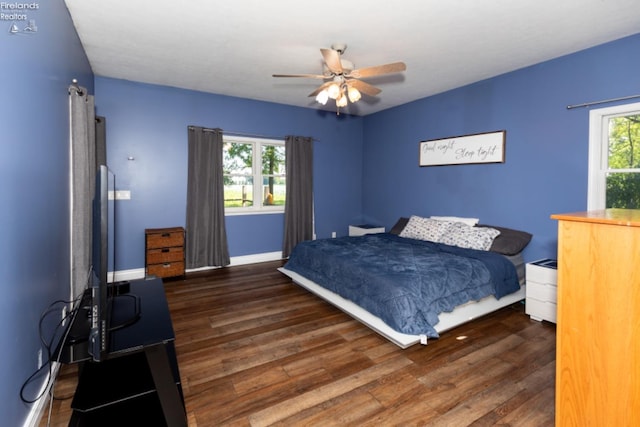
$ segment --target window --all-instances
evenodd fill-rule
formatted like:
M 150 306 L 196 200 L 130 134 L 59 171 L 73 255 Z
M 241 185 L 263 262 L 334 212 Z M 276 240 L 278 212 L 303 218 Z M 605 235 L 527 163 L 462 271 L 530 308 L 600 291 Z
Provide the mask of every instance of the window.
M 286 190 L 285 151 L 284 141 L 228 136 L 224 136 L 223 160 L 224 176 L 224 194 L 225 212 L 232 213 L 284 212 Z
M 589 179 L 588 192 L 588 209 L 622 208 L 635 209 L 640 208 L 640 103 L 593 110 L 590 113 Z

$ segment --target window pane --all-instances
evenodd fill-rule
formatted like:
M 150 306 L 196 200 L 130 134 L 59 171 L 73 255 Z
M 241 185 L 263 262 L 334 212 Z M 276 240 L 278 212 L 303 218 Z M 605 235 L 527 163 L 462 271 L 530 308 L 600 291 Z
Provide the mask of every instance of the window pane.
M 223 151 L 223 169 L 225 208 L 233 208 L 228 212 L 236 212 L 245 210 L 249 212 L 258 212 L 263 208 L 270 212 L 283 210 L 286 196 L 285 146 L 278 141 L 262 140 L 240 137 L 230 137 L 225 140 Z
M 227 182 L 227 178 L 225 175 L 224 194 L 224 207 L 248 207 L 253 206 L 253 177 L 231 176 Z
M 640 209 L 640 173 L 608 173 L 606 179 L 606 208 L 615 208 Z
M 285 175 L 285 147 L 281 145 L 262 145 L 262 175 Z
M 253 205 L 253 179 L 252 175 L 253 153 L 253 148 L 252 144 L 234 142 L 224 143 L 223 152 L 224 191 L 225 207 L 249 207 Z
M 253 146 L 250 144 L 233 142 L 231 143 L 225 143 L 223 150 L 223 166 L 225 175 L 232 174 L 252 175 L 253 153 Z
M 622 116 L 609 119 L 608 158 L 608 169 L 627 169 L 640 167 L 640 115 L 630 115 L 628 116 Z
M 263 206 L 284 206 L 286 195 L 286 181 L 285 177 L 267 176 L 263 176 Z

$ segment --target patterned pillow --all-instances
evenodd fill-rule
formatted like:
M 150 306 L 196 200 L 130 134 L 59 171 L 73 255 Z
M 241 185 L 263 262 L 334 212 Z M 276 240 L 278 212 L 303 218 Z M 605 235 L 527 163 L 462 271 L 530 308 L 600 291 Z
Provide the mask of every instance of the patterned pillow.
M 472 227 L 460 222 L 451 223 L 445 234 L 440 238 L 439 243 L 466 248 L 482 250 L 489 250 L 494 240 L 501 232 L 497 230 L 489 227 Z
M 479 218 L 468 218 L 464 217 L 448 216 L 433 216 L 433 215 L 429 217 L 432 219 L 444 221 L 459 222 L 465 223 L 466 224 L 470 226 L 474 226 L 478 224 L 479 220 Z
M 452 223 L 447 221 L 442 221 L 416 216 L 411 216 L 405 227 L 399 235 L 401 237 L 409 238 L 428 241 L 437 242 L 447 230 Z

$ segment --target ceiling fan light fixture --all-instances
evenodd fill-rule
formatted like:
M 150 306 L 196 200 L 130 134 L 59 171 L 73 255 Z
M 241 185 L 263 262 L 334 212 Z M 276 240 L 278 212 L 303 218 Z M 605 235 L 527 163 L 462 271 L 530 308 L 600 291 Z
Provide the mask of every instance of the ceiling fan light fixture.
M 328 97 L 332 99 L 336 99 L 340 96 L 341 92 L 340 87 L 337 83 L 332 83 L 334 84 L 329 85 L 327 89 L 326 90 L 328 94 Z
M 329 98 L 328 90 L 324 89 L 317 94 L 316 98 L 315 98 L 317 102 L 325 106 Z
M 347 91 L 349 102 L 354 103 L 360 100 L 361 98 L 361 94 L 359 90 L 354 87 L 350 86 L 349 85 Z
M 319 49 L 323 57 L 322 74 L 273 74 L 273 77 L 296 77 L 320 79 L 326 81 L 308 96 L 314 97 L 319 104 L 326 105 L 329 99 L 336 101 L 337 113 L 349 103 L 353 104 L 361 100 L 363 94 L 370 96 L 377 96 L 382 90 L 362 80 L 371 77 L 405 71 L 407 66 L 402 62 L 397 62 L 367 67 L 356 69 L 353 63 L 341 57 L 346 48 L 346 44 L 342 43 L 331 45 L 331 49 Z
M 342 108 L 342 107 L 346 107 L 348 102 L 347 99 L 347 97 L 342 92 L 336 100 L 336 106 Z

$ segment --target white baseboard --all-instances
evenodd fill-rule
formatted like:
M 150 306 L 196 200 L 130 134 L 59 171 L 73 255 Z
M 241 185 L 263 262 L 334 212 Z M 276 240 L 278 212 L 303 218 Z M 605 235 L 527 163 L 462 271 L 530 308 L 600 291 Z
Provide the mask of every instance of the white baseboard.
M 275 252 L 247 255 L 245 256 L 231 257 L 229 266 L 233 266 L 251 264 L 272 261 L 276 261 L 282 259 L 282 252 Z M 109 273 L 109 282 L 141 279 L 145 277 L 145 268 L 137 268 L 139 269 L 121 270 Z M 204 271 L 217 268 L 219 267 L 203 267 L 201 268 L 185 270 L 188 272 Z
M 266 253 L 249 255 L 245 256 L 233 257 L 230 260 L 230 267 L 234 266 L 252 264 L 264 262 L 275 261 L 282 259 L 282 252 L 272 252 L 270 253 Z M 190 269 L 186 271 L 188 272 L 204 271 L 219 268 L 221 267 L 200 267 L 202 268 Z
M 243 256 L 236 257 L 232 257 L 230 266 L 250 264 L 264 262 L 282 260 L 282 251 L 277 252 L 266 253 Z
M 46 409 L 49 401 L 51 388 L 54 384 L 60 368 L 60 364 L 57 362 L 53 362 L 51 370 L 52 380 L 44 382 L 40 391 L 42 393 L 41 398 L 34 402 L 22 427 L 37 427 L 40 423 L 42 416 L 47 414 Z
M 143 279 L 145 276 L 145 268 L 140 268 L 138 269 L 122 270 L 114 272 L 109 272 L 108 282 L 111 282 L 133 280 L 138 279 Z

